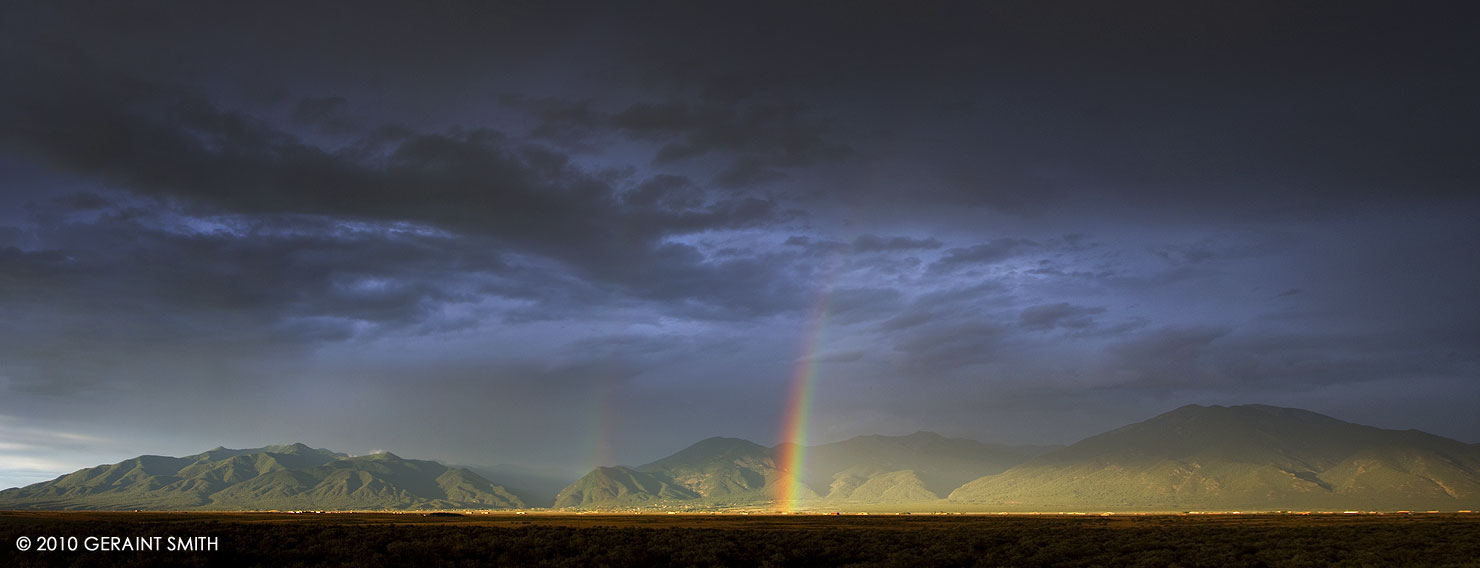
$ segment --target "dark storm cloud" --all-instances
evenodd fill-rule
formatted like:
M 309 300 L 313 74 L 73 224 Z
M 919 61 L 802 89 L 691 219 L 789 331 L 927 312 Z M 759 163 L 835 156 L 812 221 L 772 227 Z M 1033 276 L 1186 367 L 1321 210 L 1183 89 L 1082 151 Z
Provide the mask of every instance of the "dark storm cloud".
M 852 243 L 854 250 L 858 252 L 872 252 L 923 249 L 938 249 L 944 245 L 936 238 L 914 238 L 903 236 L 898 236 L 886 238 L 872 234 L 866 234 L 858 236 Z
M 814 259 L 846 259 L 846 264 L 853 269 L 896 274 L 913 273 L 924 262 L 912 253 L 940 249 L 943 245 L 939 240 L 932 238 L 921 239 L 905 236 L 882 236 L 874 234 L 863 234 L 848 242 L 830 239 L 817 239 L 804 235 L 792 235 L 782 242 L 784 247 L 797 250 L 802 256 Z
M 786 175 L 778 170 L 771 167 L 761 160 L 754 157 L 746 157 L 738 160 L 714 177 L 713 182 L 716 186 L 726 188 L 738 188 L 752 186 L 786 179 Z
M 941 274 L 976 265 L 988 265 L 1000 262 L 1012 257 L 1023 251 L 1038 247 L 1039 243 L 1026 239 L 1002 237 L 989 242 L 967 247 L 947 249 L 941 258 L 930 266 L 930 272 Z
M 842 324 L 848 324 L 874 320 L 886 317 L 898 310 L 903 304 L 903 295 L 899 290 L 887 288 L 848 288 L 831 291 L 828 301 L 828 316 L 831 321 Z
M 611 125 L 634 139 L 675 140 L 662 145 L 654 159 L 660 164 L 689 159 L 720 151 L 739 153 L 749 160 L 784 166 L 805 166 L 846 157 L 851 153 L 847 146 L 829 140 L 827 124 L 811 117 L 795 104 L 758 101 L 741 106 L 675 103 L 656 105 L 640 103 L 611 116 Z
M 21 252 L 14 247 L 31 238 L 29 232 L 17 227 L 4 226 L 0 226 L 0 246 L 8 249 L 12 249 L 17 253 Z
M 499 261 L 471 244 L 409 234 L 336 233 L 314 219 L 271 224 L 260 219 L 246 229 L 254 235 L 249 240 L 226 231 L 178 233 L 162 229 L 157 218 L 111 213 L 94 223 L 40 227 L 55 249 L 26 251 L 10 248 L 0 254 L 0 268 L 7 277 L 0 281 L 0 306 L 14 317 L 33 321 L 27 329 L 6 329 L 3 351 L 16 360 L 28 360 L 57 372 L 90 361 L 119 363 L 146 352 L 186 350 L 224 355 L 301 350 L 322 342 L 394 330 L 445 329 L 449 322 L 437 313 L 441 307 L 477 301 L 477 290 L 512 272 Z M 108 373 L 89 378 L 75 373 L 87 385 L 103 379 Z M 74 350 L 90 353 L 86 359 L 67 354 Z M 68 381 L 51 380 L 58 389 Z
M 660 174 L 643 182 L 636 187 L 624 193 L 622 197 L 627 204 L 635 206 L 656 206 L 670 210 L 681 210 L 697 208 L 703 205 L 704 199 L 703 192 L 690 180 L 684 177 L 668 174 Z
M 1072 2 L 1062 3 L 545 3 L 286 5 L 5 3 L 0 10 L 0 287 L 0 412 L 29 422 L 56 415 L 157 440 L 199 411 L 191 443 L 298 432 L 311 427 L 292 415 L 339 417 L 350 444 L 429 443 L 469 463 L 482 463 L 493 441 L 569 464 L 592 429 L 653 459 L 704 435 L 739 435 L 770 443 L 798 356 L 822 370 L 813 430 L 844 436 L 952 427 L 963 436 L 1062 443 L 1182 404 L 1333 400 L 1325 410 L 1384 409 L 1397 427 L 1408 417 L 1458 436 L 1480 436 L 1469 402 L 1477 394 L 1477 246 L 1480 67 L 1467 4 Z
M 885 3 L 850 4 L 847 26 L 826 5 L 786 6 L 780 19 L 767 10 L 718 10 L 666 5 L 656 17 L 639 12 L 610 15 L 634 26 L 681 21 L 690 25 L 653 34 L 640 48 L 654 74 L 676 88 L 736 93 L 739 98 L 775 90 L 830 96 L 856 105 L 865 100 L 877 124 L 842 124 L 864 140 L 881 131 L 888 142 L 852 144 L 864 160 L 885 160 L 906 152 L 915 168 L 941 183 L 863 190 L 875 198 L 948 200 L 1028 213 L 1086 197 L 1079 187 L 1097 186 L 1102 205 L 1167 208 L 1180 214 L 1217 215 L 1241 212 L 1300 214 L 1349 207 L 1354 200 L 1455 194 L 1480 173 L 1465 156 L 1476 151 L 1475 140 L 1447 120 L 1474 123 L 1475 67 L 1473 39 L 1455 24 L 1454 5 L 1415 7 L 1367 3 L 1346 7 L 1339 20 L 1315 4 L 1242 3 L 1207 7 L 1158 2 L 1110 5 L 1078 2 L 1047 5 L 945 3 L 904 9 Z M 967 109 L 946 119 L 922 120 L 945 104 Z M 915 154 L 909 147 L 926 138 L 946 142 Z M 1402 180 L 1422 180 L 1417 190 Z
M 727 163 L 710 181 L 721 188 L 741 188 L 786 179 L 784 170 L 843 160 L 854 154 L 846 144 L 836 141 L 828 123 L 795 104 L 761 100 L 729 101 L 724 103 L 673 101 L 658 104 L 643 102 L 612 113 L 595 110 L 589 101 L 570 101 L 549 97 L 534 99 L 518 94 L 504 94 L 497 99 L 503 104 L 526 111 L 537 119 L 537 125 L 528 132 L 529 137 L 551 140 L 571 148 L 591 150 L 596 141 L 616 137 L 658 144 L 653 160 L 657 165 L 669 165 L 719 154 Z
M 929 292 L 919 295 L 893 317 L 879 324 L 880 331 L 892 332 L 907 329 L 933 322 L 953 321 L 962 318 L 977 318 L 984 307 L 999 305 L 1006 301 L 1005 294 L 1008 288 L 999 282 L 989 280 L 977 284 Z
M 912 378 L 942 379 L 948 376 L 958 376 L 961 371 L 974 365 L 997 361 L 1008 333 L 1003 326 L 983 321 L 943 324 L 934 324 L 917 327 L 900 337 L 893 347 L 904 356 L 900 366 L 901 371 Z
M 923 169 L 945 183 L 916 188 L 863 190 L 897 199 L 921 196 L 988 204 L 1014 211 L 1043 210 L 1092 183 L 1121 204 L 1213 212 L 1206 205 L 1233 206 L 1228 211 L 1328 209 L 1375 197 L 1452 195 L 1476 179 L 1474 140 L 1454 125 L 1474 121 L 1472 40 L 1456 23 L 1452 4 L 1409 7 L 1367 3 L 1345 7 L 1339 20 L 1319 6 L 1257 3 L 1196 7 L 1157 2 L 1110 6 L 1090 2 L 1032 6 L 948 3 L 909 7 L 867 2 L 850 4 L 846 21 L 827 5 L 686 6 L 675 3 L 579 10 L 553 5 L 400 11 L 380 5 L 350 16 L 309 8 L 280 35 L 282 49 L 311 65 L 347 59 L 347 75 L 370 65 L 419 78 L 508 61 L 513 46 L 564 45 L 585 49 L 592 67 L 617 64 L 614 75 L 637 74 L 657 95 L 635 103 L 597 101 L 599 91 L 518 95 L 542 118 L 535 135 L 563 139 L 623 116 L 615 128 L 659 141 L 669 158 L 724 151 L 730 164 L 747 154 L 778 164 L 807 162 L 821 148 L 844 146 L 869 159 L 889 158 L 890 146 L 867 150 L 862 140 L 886 131 L 908 145 L 917 140 L 900 123 L 923 123 L 947 147 L 922 151 Z M 92 20 L 58 9 L 53 17 L 81 27 L 137 66 L 139 47 L 164 40 L 131 36 L 151 15 L 123 10 Z M 202 6 L 155 22 L 174 32 L 212 10 Z M 962 110 L 946 124 L 914 120 L 948 105 Z M 867 119 L 819 121 L 818 116 L 864 107 Z M 270 20 L 274 9 L 234 14 L 243 24 Z M 433 29 L 431 36 L 387 46 L 384 38 Z M 583 59 L 565 59 L 573 76 L 586 70 Z M 215 41 L 242 46 L 238 31 Z M 433 92 L 446 81 L 426 81 L 422 88 Z M 335 41 L 305 49 L 320 37 Z M 837 140 L 819 145 L 819 132 Z
M 711 263 L 689 246 L 662 242 L 666 236 L 700 231 L 758 226 L 784 218 L 772 201 L 751 197 L 707 197 L 672 176 L 660 176 L 637 186 L 624 207 L 616 185 L 572 165 L 567 156 L 544 147 L 518 144 L 488 129 L 438 134 L 410 134 L 390 142 L 369 136 L 342 150 L 322 149 L 250 115 L 218 109 L 202 99 L 166 96 L 163 102 L 118 106 L 117 101 L 64 91 L 62 86 L 39 84 L 35 92 L 21 97 L 22 120 L 6 132 L 9 141 L 80 173 L 102 175 L 143 195 L 165 196 L 251 214 L 291 213 L 427 223 L 462 234 L 488 238 L 521 251 L 547 256 L 631 294 L 656 299 L 688 299 L 762 312 L 780 309 L 786 300 L 770 296 L 785 280 L 780 271 L 756 259 Z M 771 276 L 767 285 L 746 288 L 732 284 L 738 274 Z M 124 92 L 113 98 L 126 101 L 143 96 L 137 92 Z M 42 97 L 48 85 L 60 91 Z M 751 303 L 752 290 L 762 296 Z
M 1074 330 L 1082 330 L 1095 326 L 1094 316 L 1102 314 L 1107 310 L 1103 307 L 1078 306 L 1067 303 L 1055 303 L 1028 307 L 1022 310 L 1017 324 L 1024 329 L 1036 331 L 1045 331 L 1057 328 L 1064 328 Z
M 1106 351 L 1110 360 L 1108 377 L 1117 382 L 1151 386 L 1168 387 L 1179 384 L 1192 385 L 1221 382 L 1226 379 L 1215 370 L 1206 358 L 1212 345 L 1229 334 L 1231 329 L 1224 327 L 1178 327 L 1168 326 L 1141 334 L 1133 339 L 1111 345 Z
M 54 203 L 59 206 L 67 209 L 85 211 L 103 209 L 109 207 L 113 203 L 93 192 L 78 192 L 54 199 Z
M 48 368 L 74 367 L 69 356 L 46 345 L 68 345 L 91 352 L 94 359 L 122 362 L 138 351 L 180 349 L 232 352 L 302 352 L 324 342 L 367 341 L 383 335 L 435 335 L 476 327 L 490 321 L 523 322 L 589 318 L 592 309 L 619 302 L 622 296 L 566 275 L 563 271 L 516 257 L 507 262 L 493 241 L 369 225 L 347 227 L 330 219 L 300 217 L 235 219 L 210 231 L 171 232 L 169 219 L 111 214 L 95 222 L 40 227 L 57 249 L 34 251 L 5 248 L 0 265 L 9 277 L 0 284 L 5 309 L 46 323 L 8 335 L 4 351 L 20 359 L 41 357 Z M 742 307 L 713 306 L 700 302 L 648 306 L 653 310 L 706 318 L 746 318 L 752 309 L 789 310 L 803 293 L 776 271 L 786 263 L 744 258 L 720 262 L 706 262 L 690 247 L 673 245 L 658 253 L 662 270 L 651 274 L 650 294 L 699 299 L 693 288 L 714 294 L 749 298 Z M 519 307 L 497 308 L 481 304 L 496 297 L 517 300 Z M 702 275 L 680 266 L 691 262 L 708 266 Z M 52 386 L 65 390 L 64 381 L 51 379 Z M 161 376 L 156 383 L 177 380 Z
M 342 97 L 323 97 L 319 98 L 304 98 L 294 106 L 290 119 L 299 126 L 311 126 L 326 134 L 352 134 L 363 129 L 362 121 L 347 114 L 347 101 Z
M 587 141 L 607 123 L 608 116 L 592 108 L 590 100 L 572 101 L 555 97 L 545 97 L 534 99 L 515 93 L 506 93 L 497 98 L 500 104 L 523 110 L 537 118 L 538 124 L 527 133 L 531 138 L 551 141 L 563 147 L 575 150 L 594 151 L 595 147 Z
M 1217 235 L 1204 238 L 1194 243 L 1174 245 L 1156 248 L 1151 252 L 1172 263 L 1194 265 L 1208 262 L 1234 260 L 1272 254 L 1290 246 L 1289 238 L 1273 235 Z
M 1147 392 L 1184 391 L 1219 393 L 1225 396 L 1246 396 L 1252 392 L 1271 399 L 1324 389 L 1359 388 L 1363 385 L 1385 385 L 1394 379 L 1417 382 L 1472 374 L 1476 368 L 1476 355 L 1457 343 L 1474 338 L 1474 331 L 1442 328 L 1395 333 L 1388 330 L 1355 333 L 1349 330 L 1315 330 L 1292 332 L 1260 327 L 1168 326 L 1142 331 L 1131 331 L 1107 346 L 1095 376 L 1106 385 L 1135 388 Z

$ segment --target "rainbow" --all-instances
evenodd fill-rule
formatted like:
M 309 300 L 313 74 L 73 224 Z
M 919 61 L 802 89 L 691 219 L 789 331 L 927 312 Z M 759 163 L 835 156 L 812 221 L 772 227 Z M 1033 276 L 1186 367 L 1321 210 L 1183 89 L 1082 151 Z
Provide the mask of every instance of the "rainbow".
M 833 280 L 837 274 L 839 263 L 835 263 L 827 272 L 818 300 L 809 314 L 800 357 L 792 376 L 782 423 L 780 453 L 777 466 L 782 476 L 775 489 L 775 498 L 781 511 L 789 514 L 797 510 L 797 501 L 803 496 L 805 487 L 802 482 L 803 468 L 805 464 L 807 435 L 813 393 L 818 375 L 817 355 L 824 343 L 827 315 L 830 304 Z

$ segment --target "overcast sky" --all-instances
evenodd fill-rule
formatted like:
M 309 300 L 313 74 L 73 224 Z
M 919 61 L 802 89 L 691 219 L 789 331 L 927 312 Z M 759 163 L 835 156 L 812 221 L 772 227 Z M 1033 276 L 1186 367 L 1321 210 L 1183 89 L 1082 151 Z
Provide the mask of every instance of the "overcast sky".
M 799 366 L 817 366 L 811 442 L 927 430 L 994 443 L 1067 443 L 1190 403 L 1294 405 L 1356 422 L 1480 442 L 1480 143 L 1480 46 L 1464 3 L 1196 2 L 670 3 L 145 3 L 5 2 L 0 26 L 0 488 L 129 457 L 294 442 L 359 454 L 376 450 L 469 464 L 515 463 L 581 470 L 600 464 L 644 463 L 716 434 L 776 444 L 789 383 Z

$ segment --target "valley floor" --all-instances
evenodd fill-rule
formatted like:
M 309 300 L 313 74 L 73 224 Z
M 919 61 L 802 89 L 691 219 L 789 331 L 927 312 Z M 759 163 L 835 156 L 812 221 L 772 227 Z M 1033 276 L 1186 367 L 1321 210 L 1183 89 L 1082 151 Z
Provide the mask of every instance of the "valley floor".
M 0 566 L 87 565 L 91 566 L 208 565 L 245 566 L 316 565 L 386 566 L 459 564 L 517 566 L 1085 566 L 1104 565 L 1197 566 L 1480 566 L 1480 514 L 1290 515 L 748 515 L 481 514 L 428 516 L 422 513 L 208 513 L 0 512 Z M 180 543 L 211 542 L 214 550 L 180 551 Z M 139 550 L 125 542 L 160 544 L 153 550 Z

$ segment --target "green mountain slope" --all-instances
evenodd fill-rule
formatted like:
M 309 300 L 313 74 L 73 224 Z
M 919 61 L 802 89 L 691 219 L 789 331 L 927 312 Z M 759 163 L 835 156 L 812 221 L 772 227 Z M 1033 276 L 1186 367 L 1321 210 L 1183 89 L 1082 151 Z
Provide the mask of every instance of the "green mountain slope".
M 914 470 L 884 471 L 864 466 L 859 466 L 836 474 L 827 494 L 828 501 L 864 504 L 913 503 L 934 501 L 940 499 L 939 495 L 928 488 Z
M 197 455 L 182 457 L 143 456 L 115 464 L 85 469 L 45 482 L 0 492 L 0 509 L 71 509 L 236 510 L 494 508 L 523 507 L 519 498 L 472 472 L 429 461 L 404 459 L 388 453 L 354 457 L 297 444 L 242 450 L 218 448 Z
M 778 470 L 773 450 L 743 439 L 714 437 L 701 441 L 671 456 L 636 469 L 660 476 L 694 493 L 709 502 L 717 504 L 745 504 L 769 500 L 775 492 L 775 485 L 784 480 L 783 472 Z
M 1370 509 L 1471 508 L 1480 502 L 1480 454 L 1470 445 L 1416 431 L 1386 430 L 1349 423 L 1304 410 L 1257 405 L 1226 407 L 1192 405 L 1076 443 L 997 474 L 970 482 L 950 494 L 949 500 L 982 505 L 991 509 L 1141 510 L 1260 509 Z
M 876 476 L 888 476 L 897 472 L 910 471 L 921 491 L 911 491 L 909 501 L 922 501 L 938 499 L 965 483 L 983 476 L 1000 473 L 1031 458 L 1057 448 L 1052 446 L 1013 446 L 986 444 L 972 440 L 945 437 L 931 432 L 919 432 L 906 436 L 862 436 L 839 442 L 807 448 L 803 481 L 809 486 L 833 500 L 865 502 L 884 502 L 862 494 L 855 494 L 852 489 Z M 890 498 L 887 502 L 899 502 L 907 499 Z
M 799 498 L 810 504 L 841 503 L 908 503 L 934 501 L 966 481 L 1000 472 L 1051 448 L 996 446 L 923 432 L 905 437 L 867 436 L 806 448 Z M 790 448 L 786 445 L 768 448 L 743 439 L 718 437 L 703 440 L 670 456 L 636 468 L 599 468 L 566 489 L 554 506 L 572 508 L 617 508 L 665 503 L 713 507 L 736 506 L 763 506 L 773 502 L 781 484 L 789 481 L 789 476 L 778 468 L 778 457 Z M 668 491 L 662 496 L 650 487 Z
M 671 500 L 691 500 L 701 498 L 699 494 L 677 485 L 663 476 L 619 466 L 613 467 L 599 467 L 561 491 L 555 499 L 554 506 L 558 508 L 572 508 L 623 505 L 632 505 Z
M 685 502 L 710 506 L 747 505 L 769 501 L 784 476 L 777 469 L 772 449 L 742 439 L 716 437 L 700 441 L 668 457 L 636 468 L 620 467 L 599 467 L 565 489 L 556 500 L 555 507 L 610 508 L 648 505 L 665 502 Z

